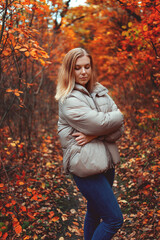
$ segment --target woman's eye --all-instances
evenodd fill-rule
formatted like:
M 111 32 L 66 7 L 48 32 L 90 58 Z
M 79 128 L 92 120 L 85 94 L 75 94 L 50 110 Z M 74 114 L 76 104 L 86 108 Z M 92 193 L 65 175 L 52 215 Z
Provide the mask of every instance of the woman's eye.
M 78 71 L 79 70 L 84 67 L 79 66 L 76 66 L 75 69 L 76 70 Z M 92 66 L 89 65 L 84 66 L 85 69 L 88 69 Z
M 90 65 L 85 66 L 86 69 L 89 69 L 90 67 Z
M 75 67 L 75 70 L 80 70 L 80 67 Z

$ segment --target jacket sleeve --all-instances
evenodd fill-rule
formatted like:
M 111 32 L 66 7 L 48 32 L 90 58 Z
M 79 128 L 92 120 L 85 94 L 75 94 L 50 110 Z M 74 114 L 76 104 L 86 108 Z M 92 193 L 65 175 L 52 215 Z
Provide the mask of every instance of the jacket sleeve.
M 118 130 L 106 136 L 104 136 L 104 140 L 107 142 L 116 142 L 122 135 L 124 131 L 124 125 L 122 125 Z
M 88 104 L 73 96 L 66 98 L 64 102 L 59 105 L 60 109 L 60 113 L 62 116 L 60 115 L 60 117 L 64 118 L 70 126 L 71 126 L 78 131 L 79 131 L 87 135 L 95 135 L 100 136 L 109 134 L 114 132 L 120 128 L 122 126 L 123 122 L 123 116 L 121 112 L 118 109 L 114 111 L 106 113 L 100 112 L 96 110 L 91 109 Z
M 121 127 L 117 130 L 116 131 L 109 134 L 103 136 L 103 139 L 100 140 L 104 140 L 108 142 L 116 142 L 122 135 L 124 131 L 124 122 Z M 118 108 L 113 99 L 107 94 L 109 101 L 109 105 L 111 106 L 111 110 L 114 111 L 118 110 Z

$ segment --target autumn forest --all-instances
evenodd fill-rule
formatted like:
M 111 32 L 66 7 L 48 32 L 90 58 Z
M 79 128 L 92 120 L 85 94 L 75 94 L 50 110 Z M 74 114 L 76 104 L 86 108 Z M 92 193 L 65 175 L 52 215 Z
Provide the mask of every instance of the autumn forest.
M 160 121 L 160 6 L 159 0 L 86 0 L 86 4 L 76 7 L 71 7 L 71 0 L 0 0 L 0 197 L 0 239 L 7 240 L 15 239 L 76 240 L 83 240 L 83 224 L 86 206 L 85 200 L 74 184 L 71 176 L 67 176 L 63 173 L 62 162 L 62 152 L 57 133 L 58 108 L 54 97 L 55 93 L 58 70 L 64 55 L 71 49 L 75 47 L 83 47 L 92 54 L 96 68 L 97 80 L 108 88 L 110 94 L 125 116 L 125 131 L 118 143 L 121 159 L 116 169 L 116 178 L 114 184 L 114 191 L 116 195 L 124 216 L 124 224 L 113 239 L 118 240 L 158 240 L 160 236 L 160 215 L 159 204 L 160 200 L 158 192 L 160 176 L 159 163 L 159 155 L 160 137 L 159 133 Z

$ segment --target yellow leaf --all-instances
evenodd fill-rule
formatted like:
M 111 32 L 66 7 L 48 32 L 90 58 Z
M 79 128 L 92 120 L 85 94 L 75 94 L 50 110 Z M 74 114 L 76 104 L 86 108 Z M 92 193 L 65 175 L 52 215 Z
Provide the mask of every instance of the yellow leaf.
M 125 31 L 123 31 L 122 34 L 122 36 L 126 36 L 127 32 Z
M 61 218 L 62 218 L 63 221 L 66 221 L 68 219 L 66 214 L 63 214 Z
M 127 201 L 125 200 L 120 200 L 121 203 L 127 203 Z
M 9 144 L 13 147 L 15 147 L 17 145 L 14 143 Z
M 45 189 L 45 185 L 46 186 L 44 182 L 41 184 L 41 186 L 44 190 Z
M 22 47 L 17 45 L 14 49 L 17 50 L 21 48 Z
M 148 31 L 148 26 L 146 25 L 144 25 L 143 28 L 144 31 Z
M 45 65 L 45 61 L 41 59 L 39 59 L 39 60 L 44 67 Z
M 40 51 L 40 52 L 44 59 L 45 58 L 49 58 L 49 55 L 44 51 Z
M 71 209 L 70 211 L 73 215 L 74 213 L 75 215 L 76 211 L 75 209 Z
M 129 22 L 128 25 L 128 27 L 131 27 L 132 26 L 132 22 Z
M 26 236 L 23 240 L 31 239 L 30 238 L 30 236 Z
M 27 50 L 26 48 L 22 48 L 18 50 L 22 52 L 28 51 Z
M 47 162 L 46 165 L 48 167 L 52 166 L 51 165 L 51 162 Z

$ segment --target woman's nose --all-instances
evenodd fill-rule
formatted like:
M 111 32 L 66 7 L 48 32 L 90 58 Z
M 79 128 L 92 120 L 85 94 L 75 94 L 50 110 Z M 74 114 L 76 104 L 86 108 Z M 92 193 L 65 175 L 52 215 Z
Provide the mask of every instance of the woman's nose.
M 86 70 L 83 66 L 81 72 L 84 73 L 86 72 Z

